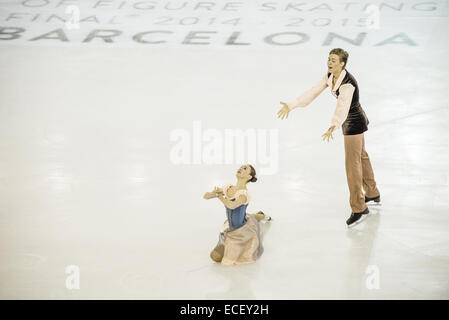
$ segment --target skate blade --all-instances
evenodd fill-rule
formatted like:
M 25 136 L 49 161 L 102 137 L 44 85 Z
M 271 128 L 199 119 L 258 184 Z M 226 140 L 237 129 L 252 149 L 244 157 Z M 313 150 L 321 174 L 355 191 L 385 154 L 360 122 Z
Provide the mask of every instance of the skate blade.
M 352 228 L 352 227 L 356 226 L 365 220 L 369 214 L 364 214 L 360 219 L 353 223 L 349 225 L 348 224 L 348 228 Z
M 382 202 L 367 202 L 366 205 L 368 206 L 375 207 L 383 205 L 380 203 Z

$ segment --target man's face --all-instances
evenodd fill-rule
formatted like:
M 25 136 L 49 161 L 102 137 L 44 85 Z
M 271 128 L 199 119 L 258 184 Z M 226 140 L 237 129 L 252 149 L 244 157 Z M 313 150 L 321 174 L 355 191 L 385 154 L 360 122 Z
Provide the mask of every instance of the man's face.
M 342 68 L 342 66 L 345 64 L 342 62 L 340 62 L 340 59 L 338 55 L 334 54 L 330 54 L 328 58 L 328 71 L 333 73 L 337 72 L 341 72 Z

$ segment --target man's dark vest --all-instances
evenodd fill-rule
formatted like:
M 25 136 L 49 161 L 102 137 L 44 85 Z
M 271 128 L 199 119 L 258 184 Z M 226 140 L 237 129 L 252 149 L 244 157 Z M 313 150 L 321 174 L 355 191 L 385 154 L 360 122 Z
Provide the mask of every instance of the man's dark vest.
M 346 74 L 336 92 L 337 99 L 339 95 L 339 90 L 342 85 L 347 84 L 351 84 L 355 89 L 352 97 L 351 104 L 348 115 L 346 119 L 342 125 L 342 130 L 344 135 L 351 135 L 360 134 L 368 130 L 369 121 L 366 115 L 359 102 L 359 91 L 357 83 L 354 77 L 346 70 Z M 332 73 L 327 73 L 328 79 Z

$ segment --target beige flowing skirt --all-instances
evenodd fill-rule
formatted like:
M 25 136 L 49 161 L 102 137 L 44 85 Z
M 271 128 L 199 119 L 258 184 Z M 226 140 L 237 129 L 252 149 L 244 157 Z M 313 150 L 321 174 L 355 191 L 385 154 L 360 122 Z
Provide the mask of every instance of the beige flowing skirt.
M 214 250 L 222 255 L 221 264 L 224 265 L 236 265 L 253 263 L 263 254 L 263 248 L 261 238 L 261 231 L 259 223 L 253 215 L 247 214 L 246 217 L 246 223 L 241 227 L 234 230 L 230 230 L 228 221 L 225 222 L 219 236 L 219 241 Z

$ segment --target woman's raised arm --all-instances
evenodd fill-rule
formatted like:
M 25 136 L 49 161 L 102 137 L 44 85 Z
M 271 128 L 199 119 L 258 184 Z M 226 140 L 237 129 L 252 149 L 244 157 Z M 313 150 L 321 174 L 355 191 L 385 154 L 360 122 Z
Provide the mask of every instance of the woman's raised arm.
M 246 203 L 247 202 L 247 198 L 246 195 L 242 194 L 240 194 L 236 199 L 235 197 L 235 201 L 232 201 L 226 198 L 225 199 L 221 193 L 218 197 L 225 206 L 225 207 L 230 209 L 232 210 Z

